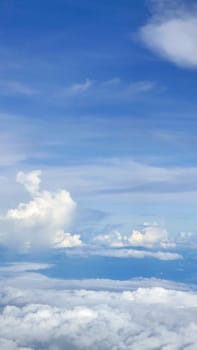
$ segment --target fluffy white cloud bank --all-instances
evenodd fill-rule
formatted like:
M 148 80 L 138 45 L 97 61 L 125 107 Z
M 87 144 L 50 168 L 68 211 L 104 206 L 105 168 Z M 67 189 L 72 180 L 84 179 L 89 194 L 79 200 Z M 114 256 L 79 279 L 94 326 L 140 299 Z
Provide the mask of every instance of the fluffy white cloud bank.
M 23 250 L 27 250 L 31 248 L 43 248 L 48 246 L 57 247 L 71 247 L 81 245 L 82 243 L 79 235 L 72 235 L 66 232 L 72 220 L 76 206 L 76 204 L 71 197 L 69 192 L 62 190 L 58 190 L 57 192 L 41 191 L 40 188 L 41 178 L 40 180 L 41 172 L 39 171 L 33 171 L 26 174 L 22 172 L 18 173 L 17 177 L 17 181 L 22 184 L 32 197 L 30 201 L 26 203 L 20 203 L 16 208 L 8 210 L 6 214 L 0 218 L 1 231 L 0 238 L 0 243 L 9 246 Z
M 40 170 L 36 170 L 28 173 L 19 172 L 16 178 L 18 183 L 22 184 L 31 197 L 30 201 L 25 203 L 20 203 L 16 208 L 10 209 L 0 218 L 0 244 L 10 247 L 16 250 L 27 252 L 32 249 L 59 248 L 70 248 L 79 247 L 80 249 L 76 249 L 70 254 L 108 256 L 120 258 L 143 258 L 150 257 L 162 260 L 174 260 L 182 258 L 180 255 L 173 252 L 159 251 L 162 248 L 172 248 L 175 244 L 168 239 L 168 232 L 163 228 L 156 224 L 151 224 L 145 223 L 142 227 L 141 231 L 135 230 L 129 235 L 122 234 L 117 231 L 107 234 L 100 235 L 94 238 L 90 245 L 83 244 L 79 234 L 71 234 L 67 231 L 74 217 L 76 205 L 69 192 L 63 190 L 59 190 L 55 192 L 43 191 L 40 188 L 42 174 Z M 120 250 L 115 248 L 123 248 L 128 247 L 141 247 L 158 250 L 156 251 L 148 251 L 125 249 Z M 95 250 L 95 243 L 97 247 Z M 101 245 L 103 249 L 99 248 Z
M 102 256 L 118 258 L 129 258 L 133 259 L 152 258 L 162 260 L 176 260 L 184 258 L 179 254 L 173 251 L 165 251 L 168 249 L 177 247 L 175 241 L 170 241 L 169 239 L 167 230 L 155 223 L 144 223 L 140 231 L 138 230 L 134 230 L 128 235 L 120 232 L 116 230 L 108 234 L 104 234 L 98 235 L 94 237 L 92 242 L 90 242 L 94 244 L 84 246 L 81 248 L 72 250 L 71 252 L 67 252 L 68 255 L 79 255 L 83 257 L 92 256 Z M 139 249 L 134 249 L 135 246 Z
M 180 1 L 177 5 L 173 2 L 171 3 L 168 1 L 163 1 L 159 13 L 157 12 L 153 17 L 140 31 L 140 35 L 144 43 L 151 49 L 161 56 L 177 65 L 185 67 L 197 67 L 197 8 L 189 9 L 185 6 L 180 6 Z
M 0 284 L 0 344 L 2 350 L 31 350 L 74 350 L 101 350 L 137 350 L 152 350 L 156 349 L 169 350 L 178 350 L 183 349 L 196 350 L 197 344 L 197 295 L 194 290 L 184 289 L 179 285 L 155 281 L 153 286 L 151 281 L 143 283 L 143 279 L 140 283 L 129 281 L 121 282 L 108 280 L 106 284 L 99 280 L 86 282 L 80 281 L 74 281 L 77 288 L 73 289 L 74 282 L 51 280 L 37 273 L 27 273 L 20 267 L 21 274 L 14 275 L 7 271 L 7 276 L 1 277 Z M 103 291 L 96 290 L 94 286 L 102 284 Z M 119 291 L 113 290 L 114 286 L 120 286 Z M 19 287 L 22 279 L 24 287 Z M 66 283 L 68 288 L 63 288 Z M 18 270 L 14 266 L 13 271 Z
M 169 240 L 167 230 L 155 223 L 154 224 L 148 223 L 144 223 L 143 227 L 142 227 L 141 231 L 137 230 L 133 230 L 130 235 L 123 234 L 118 231 L 115 231 L 111 233 L 102 235 L 98 235 L 95 239 L 95 241 L 101 244 L 114 247 L 136 246 L 140 246 L 150 248 L 159 246 L 163 248 L 171 247 L 175 247 L 175 243 Z

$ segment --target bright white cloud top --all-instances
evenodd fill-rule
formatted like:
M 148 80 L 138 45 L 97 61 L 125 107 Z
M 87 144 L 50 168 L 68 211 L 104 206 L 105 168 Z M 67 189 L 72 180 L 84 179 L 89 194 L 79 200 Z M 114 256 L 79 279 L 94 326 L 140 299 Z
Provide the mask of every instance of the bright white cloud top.
M 168 234 L 167 230 L 155 223 L 151 224 L 152 223 L 144 223 L 143 227 L 141 231 L 137 230 L 133 230 L 130 235 L 123 234 L 118 231 L 115 231 L 109 234 L 100 235 L 95 238 L 96 241 L 108 246 L 115 247 L 136 246 L 140 246 L 149 248 L 161 246 L 159 247 L 171 247 L 175 246 L 175 243 L 169 241 Z
M 54 247 L 58 248 L 63 247 L 70 247 L 82 245 L 79 235 L 72 235 L 66 232 L 72 220 L 76 206 L 76 204 L 70 195 L 70 193 L 64 190 L 58 190 L 57 192 L 41 191 L 39 187 L 41 180 L 41 170 L 25 173 L 21 172 L 17 174 L 17 181 L 24 185 L 25 189 L 30 193 L 33 199 L 26 203 L 20 203 L 15 209 L 9 209 L 5 215 L 1 219 L 1 231 L 0 242 L 5 245 L 17 248 L 20 250 L 25 250 L 37 248 L 40 249 L 48 247 Z
M 72 198 L 69 192 L 63 190 L 59 190 L 55 192 L 43 191 L 40 188 L 42 171 L 35 170 L 28 173 L 19 172 L 16 177 L 17 182 L 23 185 L 26 191 L 32 196 L 30 202 L 21 203 L 15 208 L 7 210 L 5 214 L 0 217 L 0 227 L 1 231 L 0 238 L 0 244 L 21 252 L 28 252 L 32 250 L 62 249 L 75 248 L 71 252 L 67 251 L 66 254 L 72 256 L 105 256 L 117 258 L 129 258 L 133 259 L 152 258 L 163 260 L 178 260 L 183 258 L 181 254 L 173 251 L 166 251 L 166 249 L 176 248 L 176 241 L 169 238 L 167 230 L 156 223 L 144 223 L 140 230 L 134 230 L 129 234 L 123 234 L 117 230 L 104 234 L 98 234 L 88 241 L 87 237 L 82 241 L 80 234 L 72 234 L 67 231 L 74 222 L 76 207 L 76 203 Z M 132 249 L 142 247 L 147 250 Z
M 17 182 L 23 185 L 28 192 L 34 196 L 38 194 L 39 194 L 40 187 L 41 181 L 41 176 L 42 172 L 40 170 L 36 170 L 28 173 L 20 172 L 17 174 L 16 178 Z
M 138 349 L 151 350 L 155 349 L 178 350 L 182 349 L 195 350 L 197 345 L 197 316 L 196 312 L 197 302 L 197 296 L 195 291 L 180 285 L 163 281 L 146 280 L 136 281 L 102 281 L 98 280 L 80 281 L 68 281 L 52 280 L 35 271 L 43 266 L 25 265 L 20 264 L 1 269 L 2 276 L 0 282 L 0 301 L 1 305 L 0 322 L 0 345 L 2 350 L 33 350 L 37 349 L 54 350 L 89 350 L 108 350 L 115 349 L 119 350 Z M 24 271 L 31 268 L 34 272 L 28 273 Z
M 196 261 L 197 235 L 196 215 L 197 203 L 197 173 L 196 150 L 197 141 L 196 102 L 197 80 L 193 78 L 197 64 L 197 5 L 194 0 L 90 1 L 34 1 L 12 1 L 0 2 L 1 41 L 0 70 L 0 167 L 0 350 L 197 350 L 197 282 Z
M 143 42 L 151 49 L 164 58 L 174 63 L 179 66 L 185 67 L 196 68 L 197 66 L 197 13 L 196 8 L 188 10 L 187 8 L 183 8 L 179 6 L 171 8 L 171 5 L 168 1 L 165 8 L 165 2 L 163 2 L 162 10 L 161 13 L 157 13 L 145 26 L 141 28 L 140 33 Z

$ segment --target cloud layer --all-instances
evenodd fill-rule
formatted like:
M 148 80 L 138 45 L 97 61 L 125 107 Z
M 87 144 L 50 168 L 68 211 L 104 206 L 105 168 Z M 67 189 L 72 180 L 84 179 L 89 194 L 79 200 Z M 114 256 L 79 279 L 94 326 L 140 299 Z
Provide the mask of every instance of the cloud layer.
M 117 291 L 113 290 L 114 281 L 107 281 L 108 289 L 104 289 L 106 284 L 101 282 L 103 290 L 95 290 L 95 281 L 89 281 L 89 288 L 84 289 L 85 283 L 76 280 L 76 288 L 63 289 L 63 284 L 69 285 L 69 281 L 61 281 L 48 279 L 38 273 L 26 273 L 24 268 L 19 265 L 21 272 L 16 275 L 17 267 L 13 266 L 13 271 L 9 270 L 6 277 L 1 277 L 0 286 L 0 301 L 1 305 L 0 320 L 0 345 L 3 350 L 41 349 L 50 350 L 77 349 L 84 350 L 108 350 L 147 349 L 151 350 L 156 349 L 176 350 L 185 349 L 195 350 L 197 345 L 197 318 L 196 314 L 197 296 L 193 290 L 184 290 L 179 285 L 167 283 L 157 281 L 157 285 L 152 285 L 152 281 L 138 282 L 120 282 L 116 281 L 117 289 L 119 284 L 128 288 Z M 4 278 L 6 278 L 7 287 L 5 289 Z M 35 288 L 35 281 L 40 282 Z M 31 282 L 27 285 L 28 277 Z M 23 287 L 19 287 L 22 280 Z M 6 267 L 3 272 L 6 273 Z
M 55 192 L 43 191 L 40 190 L 41 178 L 42 172 L 39 170 L 35 170 L 28 173 L 19 172 L 16 177 L 17 182 L 23 185 L 26 190 L 31 196 L 31 201 L 24 203 L 20 203 L 16 208 L 7 210 L 6 214 L 0 217 L 0 244 L 24 252 L 34 249 L 59 248 L 69 248 L 80 247 L 80 249 L 73 250 L 70 254 L 106 256 L 121 258 L 144 258 L 148 257 L 163 260 L 174 260 L 183 258 L 180 254 L 173 252 L 160 251 L 160 249 L 173 248 L 176 246 L 175 241 L 169 240 L 167 230 L 155 223 L 146 223 L 138 230 L 133 230 L 130 235 L 124 234 L 116 230 L 106 234 L 97 235 L 88 240 L 86 235 L 83 244 L 79 234 L 72 234 L 67 231 L 73 219 L 76 207 L 76 204 L 71 197 L 70 193 L 64 190 L 59 190 Z M 147 250 L 121 249 L 129 247 L 143 247 Z
M 168 252 L 164 249 L 169 248 L 176 248 L 176 241 L 170 241 L 169 239 L 167 230 L 155 223 L 145 223 L 140 230 L 134 230 L 128 235 L 116 230 L 108 234 L 104 234 L 98 235 L 94 238 L 94 241 L 97 245 L 103 247 L 100 249 L 91 249 L 86 251 L 85 254 L 89 255 L 108 256 L 120 258 L 155 258 L 161 260 L 173 260 L 182 259 L 181 255 L 174 252 Z M 130 249 L 134 247 L 142 247 L 147 250 L 137 249 Z M 157 250 L 162 248 L 162 251 Z
M 176 6 L 173 1 L 171 5 L 168 1 L 162 1 L 163 4 L 160 9 L 145 26 L 141 28 L 140 35 L 145 45 L 162 57 L 174 63 L 178 66 L 196 68 L 197 66 L 197 12 L 196 8 L 189 9 L 180 5 L 179 1 Z
M 100 248 L 92 246 L 86 247 L 81 248 L 83 249 L 75 249 L 66 253 L 66 254 L 71 256 L 78 255 L 82 257 L 95 256 L 103 256 L 116 258 L 129 259 L 135 259 L 152 258 L 161 260 L 165 261 L 169 261 L 183 259 L 182 255 L 178 253 L 174 252 L 144 250 L 130 249 L 120 248 L 122 249 L 110 248 Z

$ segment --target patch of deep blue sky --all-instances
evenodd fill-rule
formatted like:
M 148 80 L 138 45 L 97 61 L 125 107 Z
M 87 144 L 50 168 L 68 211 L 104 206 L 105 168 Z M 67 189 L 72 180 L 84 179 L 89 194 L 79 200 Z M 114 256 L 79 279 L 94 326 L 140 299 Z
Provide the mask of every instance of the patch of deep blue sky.
M 144 48 L 138 37 L 138 29 L 146 22 L 150 15 L 148 3 L 144 1 L 135 2 L 127 1 L 59 1 L 29 1 L 1 1 L 1 81 L 19 81 L 28 86 L 30 91 L 14 93 L 15 87 L 2 87 L 0 99 L 1 111 L 25 116 L 26 122 L 21 121 L 22 125 L 33 123 L 36 130 L 32 135 L 32 139 L 50 139 L 53 146 L 40 144 L 40 148 L 54 156 L 41 159 L 46 163 L 62 162 L 62 158 L 66 161 L 82 161 L 96 157 L 127 156 L 137 158 L 163 156 L 157 160 L 159 164 L 177 164 L 194 163 L 196 139 L 195 104 L 195 94 L 196 82 L 193 78 L 196 72 L 178 68 L 172 64 L 161 60 Z M 83 84 L 87 79 L 93 82 L 92 89 L 70 97 L 66 92 L 72 84 Z M 150 87 L 141 91 L 134 85 L 140 82 L 150 83 Z M 104 82 L 120 79 L 120 86 L 113 85 L 103 86 Z M 62 140 L 62 144 L 54 143 L 58 139 Z M 40 161 L 31 159 L 30 164 Z M 168 132 L 171 137 L 165 137 Z
M 1 264 L 6 265 L 13 262 L 38 262 L 51 264 L 51 267 L 42 271 L 46 275 L 53 278 L 74 279 L 102 278 L 117 280 L 128 280 L 134 278 L 153 278 L 162 279 L 191 284 L 196 284 L 197 275 L 195 263 L 196 261 L 196 254 L 195 250 L 189 250 L 179 249 L 179 253 L 181 253 L 183 257 L 181 260 L 167 261 L 158 260 L 153 258 L 135 259 L 123 259 L 108 257 L 100 257 L 96 256 L 90 257 L 72 256 L 66 255 L 64 250 L 60 251 L 36 252 L 29 254 L 19 254 L 19 255 L 12 251 L 1 249 Z
M 0 6 L 0 72 L 1 76 L 0 93 L 1 113 L 7 115 L 1 117 L 1 129 L 18 137 L 22 148 L 26 149 L 28 157 L 7 170 L 15 174 L 15 170 L 66 166 L 72 164 L 79 165 L 90 164 L 98 159 L 114 158 L 133 159 L 137 161 L 164 167 L 179 166 L 185 167 L 196 166 L 197 127 L 196 122 L 196 71 L 182 68 L 159 58 L 144 47 L 138 36 L 139 28 L 145 24 L 151 15 L 149 1 L 128 1 L 124 0 L 106 1 L 74 0 L 20 1 L 2 0 Z M 73 195 L 79 204 L 92 210 L 87 217 L 81 219 L 89 234 L 97 223 L 102 216 L 111 227 L 125 224 L 128 231 L 132 223 L 140 224 L 148 218 L 154 221 L 160 220 L 170 225 L 172 231 L 196 230 L 196 201 L 188 207 L 188 199 L 172 204 L 166 199 L 155 199 L 157 193 L 177 193 L 182 190 L 192 192 L 196 190 L 196 180 L 192 178 L 179 183 L 150 183 L 135 188 L 131 187 L 106 189 L 107 198 L 79 196 L 76 190 Z M 155 195 L 142 203 L 125 195 L 139 192 L 144 193 L 149 192 Z M 69 92 L 73 85 L 90 83 L 92 88 L 73 94 Z M 120 193 L 125 194 L 124 198 L 117 199 Z M 84 225 L 79 231 L 84 231 Z

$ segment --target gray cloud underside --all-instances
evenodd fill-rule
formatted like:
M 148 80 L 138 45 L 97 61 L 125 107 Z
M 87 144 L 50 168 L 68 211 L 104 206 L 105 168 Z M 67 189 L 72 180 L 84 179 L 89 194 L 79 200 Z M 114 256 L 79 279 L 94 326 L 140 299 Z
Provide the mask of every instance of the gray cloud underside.
M 196 292 L 174 283 L 153 280 L 127 281 L 120 282 L 107 280 L 66 281 L 52 280 L 35 271 L 42 265 L 26 265 L 20 264 L 1 268 L 2 276 L 0 282 L 0 300 L 1 304 L 0 323 L 0 345 L 2 350 L 36 350 L 41 349 L 50 350 L 95 349 L 100 350 L 152 349 L 175 350 L 186 349 L 195 350 L 197 345 L 197 317 L 196 313 L 197 301 L 197 296 Z M 98 285 L 102 286 L 103 290 L 96 289 Z M 27 273 L 28 268 L 35 272 Z

